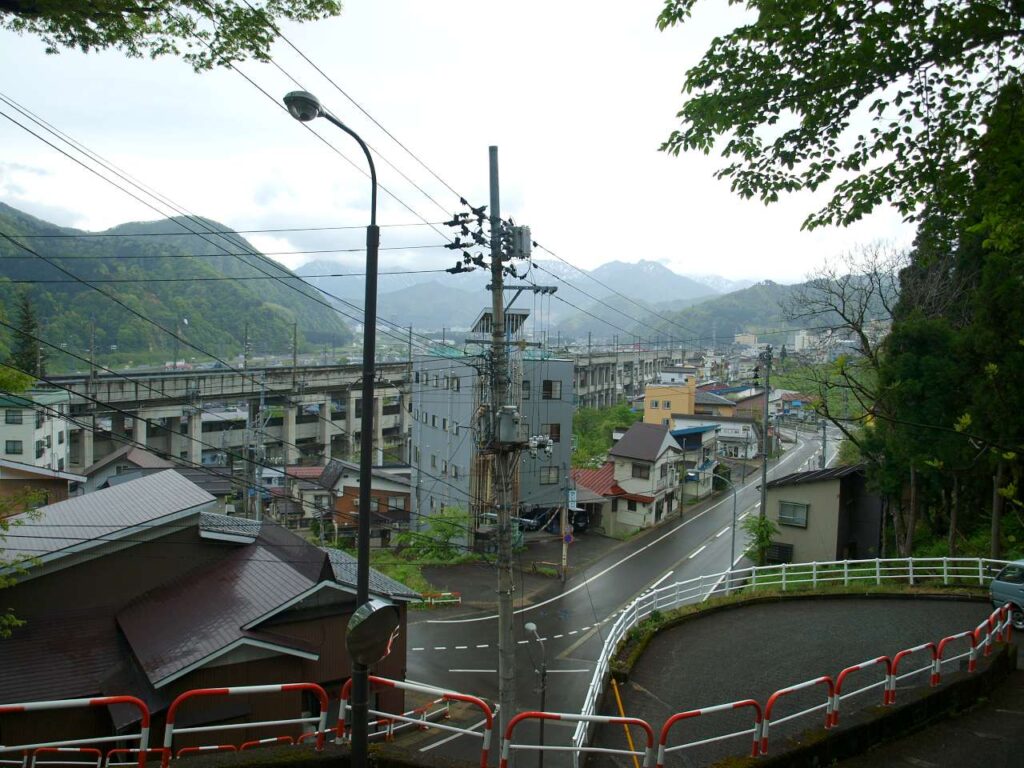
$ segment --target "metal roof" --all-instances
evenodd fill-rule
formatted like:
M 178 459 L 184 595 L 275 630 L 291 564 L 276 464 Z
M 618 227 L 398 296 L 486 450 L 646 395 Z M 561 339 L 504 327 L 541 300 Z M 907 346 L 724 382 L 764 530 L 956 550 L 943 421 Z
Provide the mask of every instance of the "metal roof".
M 258 537 L 261 529 L 261 522 L 257 520 L 207 512 L 200 513 L 199 526 L 201 532 L 231 536 L 245 537 L 254 540 Z
M 716 405 L 735 406 L 734 402 L 726 398 L 712 392 L 698 390 L 695 394 L 695 403 L 703 405 Z
M 859 465 L 840 466 L 829 468 L 793 473 L 769 482 L 766 487 L 770 488 L 835 480 L 844 478 L 864 471 L 866 465 L 858 464 Z
M 125 445 L 100 459 L 96 461 L 91 465 L 83 470 L 83 474 L 90 476 L 94 474 L 99 470 L 122 458 L 140 468 L 169 468 L 175 465 L 171 462 L 134 445 Z
M 404 601 L 421 599 L 421 595 L 405 585 L 371 568 L 369 578 L 369 591 L 374 594 L 393 599 Z M 356 558 L 344 551 L 332 548 L 323 548 L 330 561 L 335 578 L 338 582 L 354 589 L 356 585 L 356 574 L 357 562 Z
M 2 470 L 7 469 L 28 474 L 32 474 L 42 477 L 67 480 L 73 482 L 83 482 L 86 480 L 85 476 L 63 471 L 5 459 L 0 459 L 0 479 L 9 479 L 4 477 Z
M 609 455 L 652 462 L 657 460 L 669 431 L 665 425 L 636 422 L 629 429 L 611 449 Z
M 19 527 L 16 532 L 9 532 L 0 550 L 0 561 L 27 557 L 36 559 L 28 571 L 40 564 L 98 547 L 109 542 L 122 540 L 153 526 L 162 525 L 199 512 L 215 501 L 213 497 L 175 471 L 165 470 L 139 479 L 42 507 L 32 513 L 23 513 L 12 517 Z

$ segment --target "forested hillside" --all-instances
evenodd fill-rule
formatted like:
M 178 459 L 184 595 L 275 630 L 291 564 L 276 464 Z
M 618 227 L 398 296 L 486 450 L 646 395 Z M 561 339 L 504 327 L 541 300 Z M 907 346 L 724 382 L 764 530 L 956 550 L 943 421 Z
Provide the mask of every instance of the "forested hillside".
M 214 221 L 167 220 L 125 224 L 98 234 L 57 227 L 0 203 L 0 231 L 40 255 L 36 256 L 0 236 L 0 303 L 12 308 L 20 291 L 27 291 L 45 339 L 79 353 L 89 349 L 91 328 L 95 323 L 95 348 L 108 353 L 115 344 L 119 355 L 130 354 L 149 360 L 172 359 L 177 342 L 171 336 L 116 304 L 105 293 L 166 328 L 177 329 L 186 340 L 221 357 L 240 353 L 247 326 L 253 353 L 287 354 L 291 344 L 294 323 L 298 323 L 301 344 L 345 344 L 352 336 L 339 314 L 323 304 L 329 300 L 297 280 L 289 270 L 262 256 L 240 235 L 194 235 L 185 230 L 225 232 L 227 228 Z M 198 355 L 183 343 L 176 346 L 182 358 Z M 76 281 L 75 277 L 91 282 L 95 289 Z

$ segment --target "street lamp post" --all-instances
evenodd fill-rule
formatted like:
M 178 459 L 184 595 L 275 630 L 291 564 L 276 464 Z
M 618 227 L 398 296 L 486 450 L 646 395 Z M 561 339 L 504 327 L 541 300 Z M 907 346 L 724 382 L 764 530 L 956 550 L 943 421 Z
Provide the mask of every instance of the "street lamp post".
M 373 159 L 365 142 L 352 130 L 323 108 L 316 97 L 304 91 L 295 91 L 284 96 L 284 102 L 293 117 L 303 123 L 322 116 L 356 140 L 365 155 L 369 168 L 371 187 L 370 223 L 366 233 L 366 258 L 364 308 L 362 406 L 360 434 L 359 509 L 357 532 L 357 584 L 356 597 L 357 609 L 369 601 L 369 554 L 373 419 L 374 415 L 375 342 L 379 233 L 376 218 L 377 196 L 377 179 Z M 363 768 L 367 765 L 369 677 L 369 666 L 352 659 L 352 696 L 351 701 L 352 723 L 351 756 L 353 768 Z
M 524 625 L 524 629 L 528 632 L 532 632 L 541 646 L 541 665 L 539 673 L 540 677 L 540 712 L 545 711 L 546 699 L 546 649 L 542 638 L 540 636 L 536 624 L 532 622 L 529 622 Z M 544 756 L 543 752 L 544 740 L 544 730 L 545 720 L 541 719 L 539 725 L 539 744 L 541 748 L 538 752 L 538 768 L 543 768 L 543 764 Z

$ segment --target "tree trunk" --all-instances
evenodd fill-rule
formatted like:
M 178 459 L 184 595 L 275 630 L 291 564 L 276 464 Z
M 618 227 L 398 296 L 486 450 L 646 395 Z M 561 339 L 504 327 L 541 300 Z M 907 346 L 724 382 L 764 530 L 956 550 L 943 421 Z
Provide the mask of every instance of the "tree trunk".
M 917 473 L 912 463 L 910 469 L 910 503 L 906 521 L 906 530 L 903 550 L 901 554 L 904 557 L 910 557 L 912 553 L 913 549 L 914 536 L 917 518 L 917 507 L 918 503 L 917 492 Z
M 954 475 L 953 480 L 953 484 L 950 496 L 949 513 L 949 528 L 948 549 L 949 557 L 957 557 L 957 539 L 958 533 L 957 529 L 958 521 L 959 491 L 959 478 Z
M 993 479 L 992 513 L 991 534 L 991 558 L 996 559 L 1001 558 L 1001 520 L 1004 503 L 1004 498 L 999 492 L 1002 486 L 1004 475 L 1004 464 L 1001 460 L 997 465 L 996 473 Z

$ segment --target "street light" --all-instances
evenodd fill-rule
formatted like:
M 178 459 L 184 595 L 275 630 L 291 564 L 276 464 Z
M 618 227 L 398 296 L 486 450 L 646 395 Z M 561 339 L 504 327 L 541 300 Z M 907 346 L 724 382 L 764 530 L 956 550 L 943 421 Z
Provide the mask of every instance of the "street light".
M 302 123 L 322 116 L 356 140 L 365 155 L 369 168 L 371 187 L 370 223 L 366 233 L 366 260 L 364 306 L 362 406 L 360 433 L 359 510 L 357 533 L 357 587 L 356 596 L 357 610 L 369 601 L 369 558 L 372 445 L 374 408 L 375 344 L 379 231 L 376 221 L 377 193 L 377 179 L 373 159 L 365 142 L 353 131 L 322 107 L 318 99 L 308 92 L 296 91 L 287 94 L 283 100 L 290 114 Z M 368 665 L 352 659 L 352 725 L 351 756 L 353 768 L 365 768 L 367 763 L 369 676 Z
M 733 579 L 732 575 L 734 564 L 736 534 L 737 522 L 737 488 L 731 480 L 720 475 L 714 475 L 713 472 L 711 477 L 719 479 L 726 483 L 732 491 L 733 500 L 730 550 L 728 570 L 729 574 L 727 594 L 731 593 Z M 703 474 L 709 474 L 708 470 L 693 469 L 688 471 L 698 475 Z M 712 481 L 712 491 L 714 490 Z
M 541 648 L 540 689 L 540 711 L 545 711 L 546 684 L 546 651 L 544 643 L 538 632 L 536 624 L 532 622 L 529 622 L 524 625 L 524 629 L 528 632 L 532 632 L 540 644 Z M 543 768 L 543 760 L 544 730 L 545 720 L 541 718 L 539 727 L 540 731 L 539 736 L 539 744 L 541 748 L 538 752 L 538 768 Z

